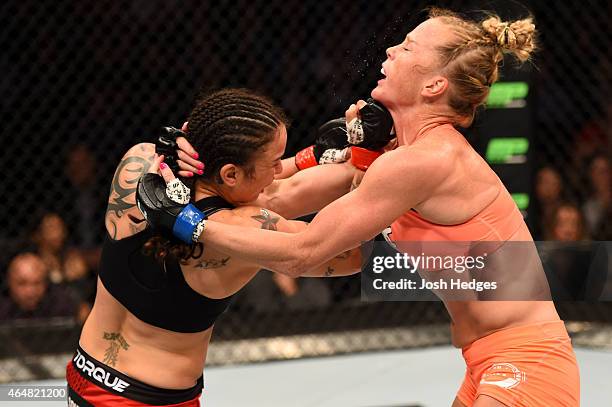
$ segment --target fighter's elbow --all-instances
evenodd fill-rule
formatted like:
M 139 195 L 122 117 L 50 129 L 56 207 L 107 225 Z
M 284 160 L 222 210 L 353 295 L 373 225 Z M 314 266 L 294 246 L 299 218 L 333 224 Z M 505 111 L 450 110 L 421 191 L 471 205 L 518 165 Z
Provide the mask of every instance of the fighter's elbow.
M 308 272 L 310 268 L 307 265 L 304 261 L 300 260 L 300 256 L 288 261 L 285 267 L 285 271 L 287 275 L 293 278 L 299 277 Z
M 289 277 L 296 278 L 302 276 L 306 271 L 300 266 L 296 263 L 294 262 L 290 262 L 285 269 L 285 273 L 283 273 L 289 276 Z
M 299 277 L 302 275 L 315 268 L 317 265 L 312 255 L 313 251 L 302 247 L 298 247 L 295 251 L 293 256 L 291 256 L 291 259 L 287 261 L 285 269 L 288 276 L 295 278 Z

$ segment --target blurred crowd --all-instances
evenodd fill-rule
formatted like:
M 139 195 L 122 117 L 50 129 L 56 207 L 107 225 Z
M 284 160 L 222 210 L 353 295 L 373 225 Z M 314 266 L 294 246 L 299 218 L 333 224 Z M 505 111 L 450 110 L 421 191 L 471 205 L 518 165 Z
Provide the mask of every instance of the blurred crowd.
M 612 240 L 612 226 L 609 221 L 612 217 L 612 197 L 610 165 L 610 158 L 604 154 L 596 154 L 587 161 L 585 167 L 588 183 L 587 194 L 581 199 L 572 198 L 567 191 L 568 180 L 563 179 L 559 170 L 552 166 L 544 166 L 536 173 L 534 189 L 534 201 L 529 220 L 531 231 L 535 240 L 579 241 L 584 240 Z

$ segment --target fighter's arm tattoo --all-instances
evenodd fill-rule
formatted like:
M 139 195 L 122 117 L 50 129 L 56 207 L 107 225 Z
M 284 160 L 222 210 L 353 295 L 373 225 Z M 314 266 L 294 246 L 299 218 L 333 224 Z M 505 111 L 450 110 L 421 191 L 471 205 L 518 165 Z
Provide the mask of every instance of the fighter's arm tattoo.
M 105 351 L 103 362 L 104 363 L 111 366 L 115 366 L 118 358 L 118 354 L 120 349 L 128 350 L 129 346 L 130 346 L 121 334 L 117 332 L 103 332 L 103 339 L 110 341 L 109 346 Z
M 116 240 L 118 233 L 118 222 L 125 212 L 135 206 L 135 194 L 139 178 L 148 171 L 154 158 L 154 150 L 152 146 L 149 149 L 142 145 L 136 155 L 133 154 L 126 157 L 121 161 L 116 171 L 113 179 L 111 185 L 108 204 L 105 217 L 107 228 L 111 237 Z M 146 223 L 129 215 L 130 222 L 130 232 L 136 233 L 142 230 L 146 227 Z
M 260 215 L 252 216 L 250 217 L 256 220 L 262 224 L 261 228 L 264 229 L 276 231 L 277 229 L 276 223 L 278 222 L 280 218 L 272 216 L 267 210 L 262 208 L 260 211 Z

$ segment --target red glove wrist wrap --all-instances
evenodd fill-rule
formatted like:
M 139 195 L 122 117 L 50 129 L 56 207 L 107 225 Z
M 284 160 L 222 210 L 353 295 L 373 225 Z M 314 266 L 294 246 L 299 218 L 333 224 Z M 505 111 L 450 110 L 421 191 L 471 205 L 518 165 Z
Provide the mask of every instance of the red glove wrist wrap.
M 318 165 L 317 161 L 314 154 L 314 145 L 301 150 L 295 156 L 295 164 L 299 170 L 301 170 L 312 167 Z
M 360 147 L 352 146 L 351 149 L 351 163 L 357 168 L 365 172 L 371 164 L 384 152 L 380 151 L 374 151 L 366 149 Z

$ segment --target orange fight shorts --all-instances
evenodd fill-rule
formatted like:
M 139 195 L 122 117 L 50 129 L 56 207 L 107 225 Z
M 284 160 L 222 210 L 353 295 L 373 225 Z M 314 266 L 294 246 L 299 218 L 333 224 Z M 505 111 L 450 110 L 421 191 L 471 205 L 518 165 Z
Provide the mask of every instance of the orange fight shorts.
M 466 406 L 471 407 L 480 394 L 496 399 L 507 406 L 518 407 L 575 407 L 580 405 L 580 391 L 579 370 L 569 336 L 562 321 L 553 321 L 503 329 L 475 341 L 462 350 L 467 369 L 464 381 L 456 397 Z

